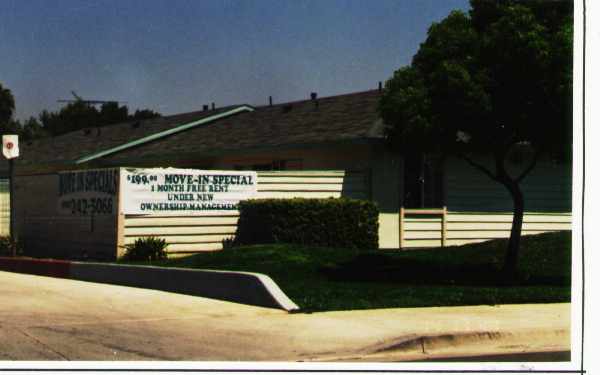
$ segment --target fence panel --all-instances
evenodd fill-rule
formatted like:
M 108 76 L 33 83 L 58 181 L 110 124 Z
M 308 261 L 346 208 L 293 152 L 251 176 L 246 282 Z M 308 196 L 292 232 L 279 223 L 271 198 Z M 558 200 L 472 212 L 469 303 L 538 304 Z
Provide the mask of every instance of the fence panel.
M 513 218 L 512 213 L 479 213 L 447 212 L 447 236 L 446 245 L 448 246 L 479 242 L 492 239 L 509 237 Z M 404 248 L 412 248 L 442 246 L 442 221 L 441 217 L 407 216 L 404 221 Z M 522 235 L 532 235 L 552 231 L 571 230 L 571 213 L 525 213 Z

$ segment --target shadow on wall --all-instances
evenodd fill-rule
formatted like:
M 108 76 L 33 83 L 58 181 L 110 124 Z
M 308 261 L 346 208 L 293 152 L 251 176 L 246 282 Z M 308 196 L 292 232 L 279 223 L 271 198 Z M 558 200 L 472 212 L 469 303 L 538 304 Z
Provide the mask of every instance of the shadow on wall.
M 462 212 L 513 212 L 513 207 L 512 199 L 506 188 L 491 179 L 459 159 L 452 158 L 446 161 L 446 198 L 448 210 Z M 542 158 L 521 183 L 521 187 L 525 201 L 525 211 L 532 213 L 570 213 L 572 209 L 572 164 L 564 162 L 558 162 Z M 508 160 L 509 173 L 514 176 L 518 175 L 524 167 L 522 162 Z M 481 159 L 480 163 L 492 168 L 491 161 Z
M 114 227 L 114 218 L 110 216 L 98 217 L 85 216 L 73 217 L 28 217 L 24 222 L 23 236 L 25 244 L 25 255 L 40 258 L 47 258 L 81 260 L 92 259 L 96 260 L 111 261 L 115 259 L 114 244 L 98 240 L 97 233 L 104 229 Z

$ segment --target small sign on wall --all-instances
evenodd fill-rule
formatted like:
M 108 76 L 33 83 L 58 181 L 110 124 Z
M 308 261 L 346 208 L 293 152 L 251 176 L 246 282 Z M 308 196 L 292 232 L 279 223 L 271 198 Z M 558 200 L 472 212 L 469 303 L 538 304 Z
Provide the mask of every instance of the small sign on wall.
M 121 180 L 122 214 L 142 214 L 205 215 L 209 213 L 224 213 L 237 210 L 239 201 L 255 197 L 257 190 L 257 176 L 255 171 L 221 171 L 166 168 L 168 169 L 122 169 Z
M 3 149 L 3 154 L 6 159 L 11 159 L 19 157 L 19 152 L 18 135 L 2 135 Z

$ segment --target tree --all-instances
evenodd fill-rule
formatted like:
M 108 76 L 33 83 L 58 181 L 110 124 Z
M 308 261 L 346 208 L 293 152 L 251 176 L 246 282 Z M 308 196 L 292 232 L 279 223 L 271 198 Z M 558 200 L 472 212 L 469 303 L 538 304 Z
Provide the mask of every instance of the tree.
M 129 111 L 127 106 L 119 106 L 117 102 L 110 102 L 102 104 L 99 111 L 95 106 L 89 104 L 81 100 L 70 103 L 56 112 L 50 112 L 45 110 L 40 113 L 39 118 L 44 130 L 53 135 L 58 135 L 73 131 L 91 127 L 98 127 L 130 121 L 138 121 L 161 116 L 160 114 L 149 109 L 137 110 L 134 115 L 129 115 Z
M 161 116 L 161 114 L 157 112 L 153 111 L 149 109 L 144 109 L 142 110 L 136 110 L 132 117 L 131 115 L 131 120 L 135 121 L 149 119 L 159 117 Z
M 573 6 L 571 2 L 563 2 L 492 0 L 472 0 L 469 15 L 455 10 L 440 22 L 432 24 L 428 31 L 427 39 L 421 45 L 410 66 L 399 69 L 386 83 L 380 104 L 380 112 L 385 123 L 387 136 L 392 146 L 405 152 L 437 152 L 462 158 L 473 167 L 507 189 L 513 201 L 513 222 L 503 270 L 508 280 L 516 275 L 525 202 L 519 183 L 534 169 L 540 155 L 549 154 L 565 159 L 571 152 L 572 112 L 572 56 Z M 507 160 L 517 149 L 531 149 L 531 156 L 518 174 L 509 174 L 506 165 Z M 491 155 L 494 166 L 486 165 L 478 160 L 477 155 Z
M 29 119 L 25 121 L 21 127 L 20 135 L 24 141 L 26 141 L 34 139 L 43 138 L 48 136 L 48 132 L 44 129 L 41 123 L 34 117 L 30 117 Z
M 8 88 L 4 88 L 0 83 L 0 126 L 4 129 L 9 122 L 12 118 L 15 108 L 15 103 L 14 98 L 11 92 Z
M 99 113 L 98 123 L 104 125 L 108 125 L 123 122 L 129 121 L 128 106 L 119 106 L 117 102 L 109 102 L 102 104 Z
M 49 112 L 45 110 L 40 113 L 39 119 L 45 129 L 52 135 L 58 135 L 92 126 L 98 124 L 100 115 L 98 110 L 94 107 L 80 100 L 70 103 L 64 107 L 58 112 Z

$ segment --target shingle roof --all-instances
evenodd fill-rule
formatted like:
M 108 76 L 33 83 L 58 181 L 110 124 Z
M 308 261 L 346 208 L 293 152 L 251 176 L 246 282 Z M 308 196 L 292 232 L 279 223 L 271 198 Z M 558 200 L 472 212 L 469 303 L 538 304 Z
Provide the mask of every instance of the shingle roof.
M 375 90 L 370 91 L 323 98 L 318 99 L 318 107 L 310 100 L 255 108 L 255 111 L 232 116 L 137 148 L 130 149 L 108 157 L 106 161 L 112 161 L 150 157 L 162 154 L 172 154 L 193 152 L 198 155 L 209 155 L 221 151 L 243 150 L 254 148 L 276 148 L 284 146 L 315 144 L 370 139 L 381 139 L 383 135 L 383 128 L 377 109 L 380 93 Z
M 368 91 L 322 98 L 318 98 L 318 107 L 312 100 L 307 100 L 270 106 L 258 107 L 252 112 L 241 113 L 225 118 L 133 148 L 112 154 L 101 159 L 110 163 L 123 159 L 134 159 L 166 154 L 187 153 L 192 152 L 198 155 L 213 153 L 217 150 L 243 150 L 248 148 L 314 144 L 370 139 L 381 139 L 383 135 L 383 127 L 377 109 L 380 94 L 378 90 Z M 144 121 L 138 128 L 133 128 L 131 123 L 113 125 L 100 128 L 100 135 L 95 128 L 87 136 L 82 130 L 49 139 L 36 141 L 31 145 L 22 145 L 22 163 L 69 162 L 96 152 L 102 151 L 181 124 L 197 120 L 208 115 L 219 113 L 237 107 L 233 106 L 214 111 L 195 112 Z
M 17 162 L 24 164 L 70 162 L 87 155 L 115 147 L 140 138 L 172 128 L 176 126 L 194 121 L 213 115 L 222 113 L 237 106 L 229 106 L 214 110 L 193 112 L 155 118 L 137 122 L 133 121 L 100 127 L 92 127 L 52 137 L 35 140 L 30 143 L 21 143 L 20 147 L 21 155 Z

